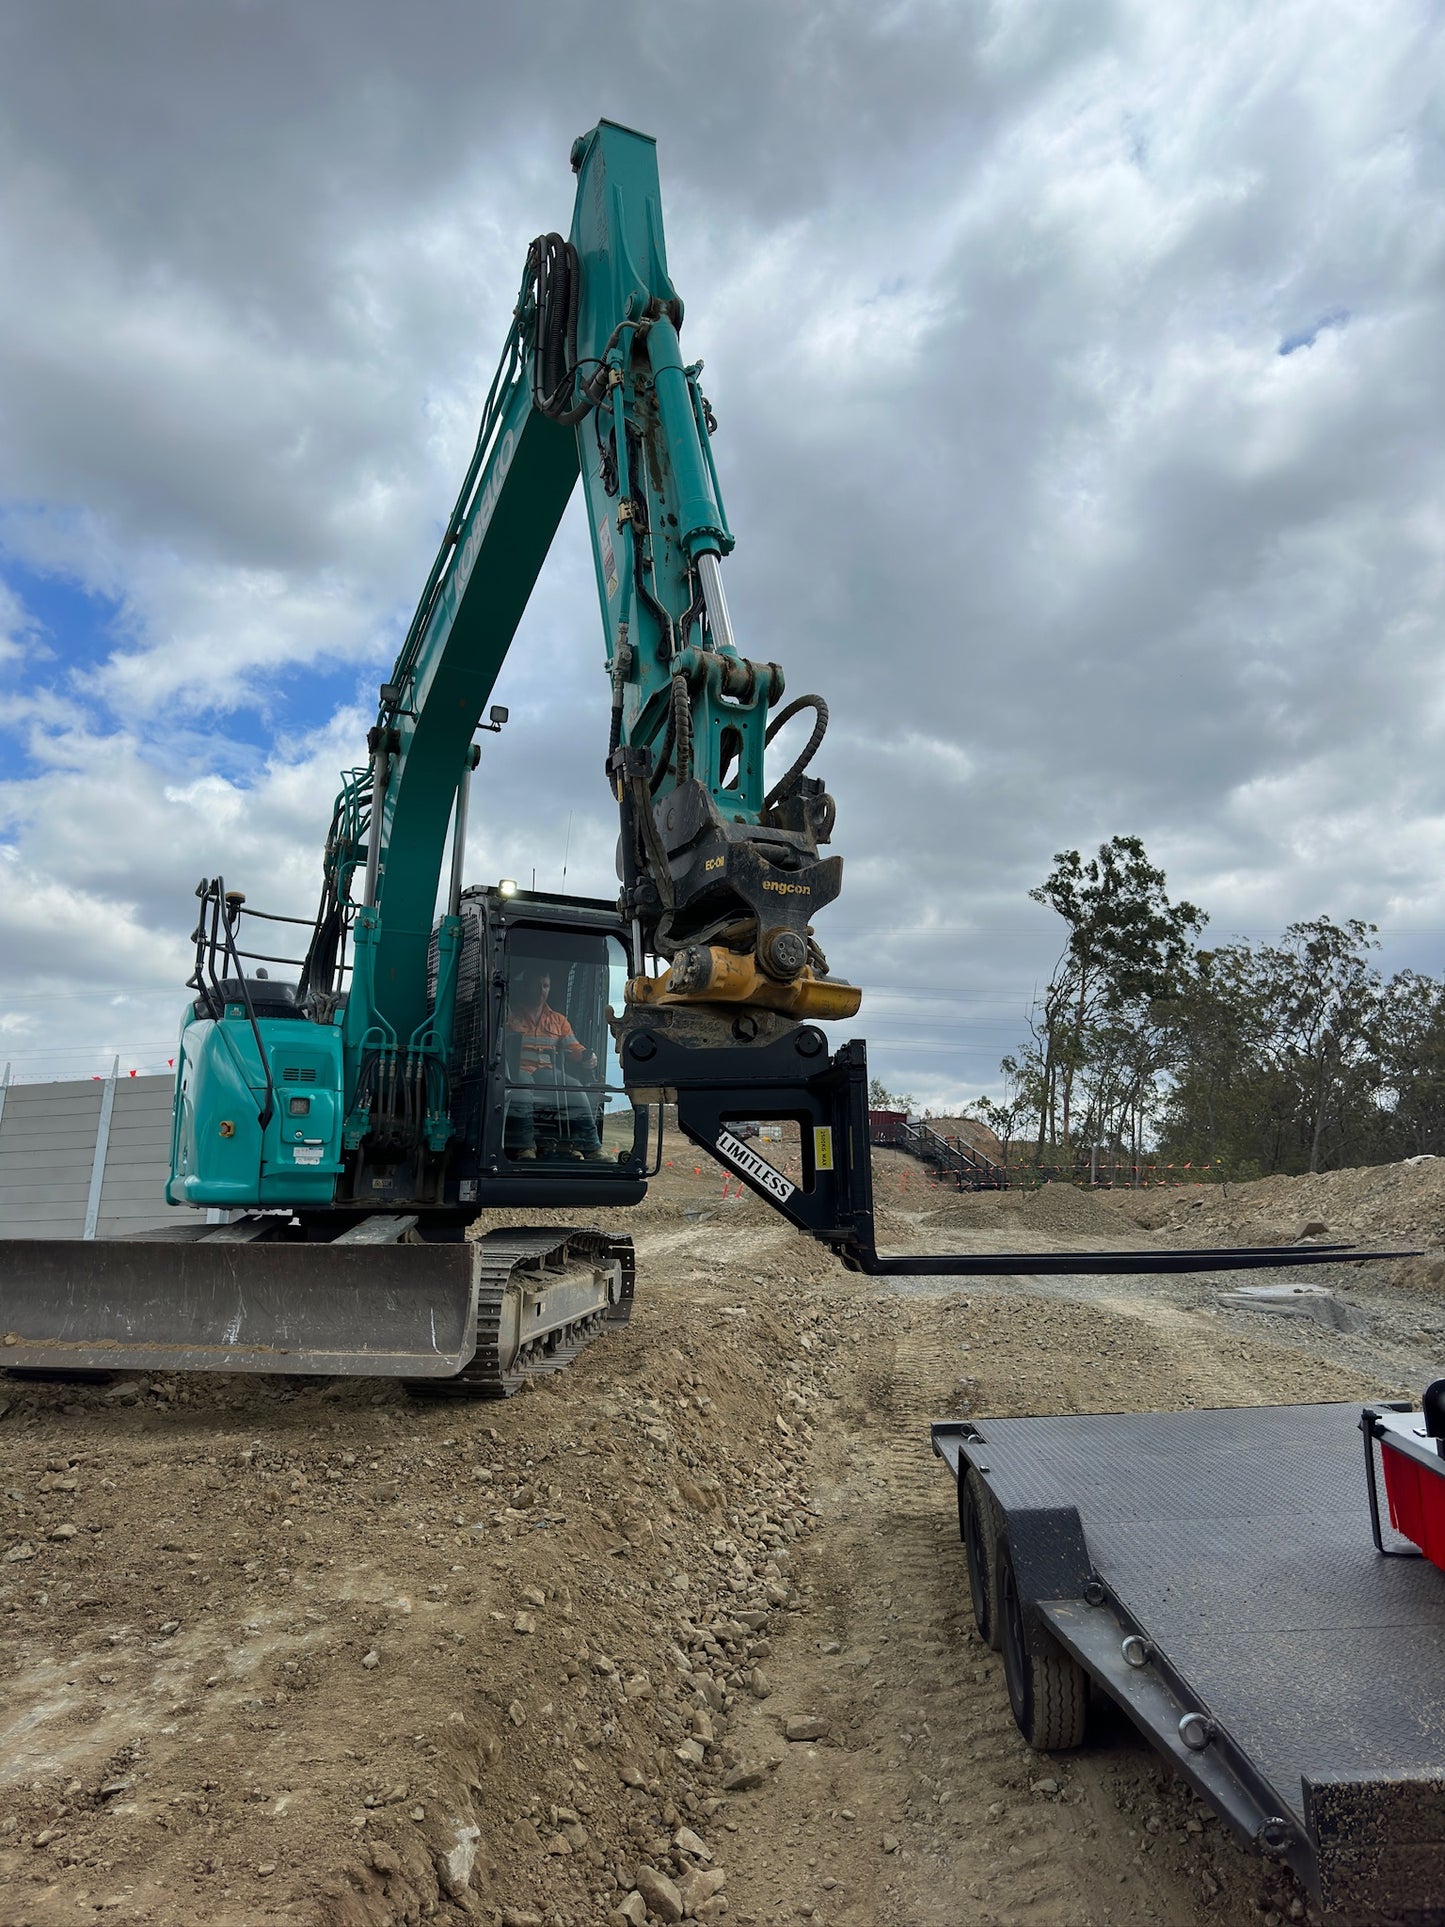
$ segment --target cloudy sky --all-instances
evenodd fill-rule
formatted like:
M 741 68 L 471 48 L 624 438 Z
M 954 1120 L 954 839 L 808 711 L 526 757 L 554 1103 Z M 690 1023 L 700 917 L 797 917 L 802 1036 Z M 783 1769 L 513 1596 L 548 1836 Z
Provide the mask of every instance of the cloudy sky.
M 77 0 L 0 10 L 0 1059 L 25 1079 L 164 1065 L 173 1048 L 197 877 L 218 871 L 264 908 L 310 911 L 337 769 L 352 764 L 462 472 L 531 235 L 571 219 L 570 140 L 605 115 L 656 134 L 686 348 L 705 359 L 736 551 L 726 575 L 741 646 L 829 697 L 835 723 L 819 765 L 837 796 L 845 894 L 819 926 L 835 969 L 867 986 L 862 1027 L 886 1082 L 940 1105 L 988 1088 L 1059 948 L 1055 919 L 1026 900 L 1058 849 L 1136 833 L 1222 938 L 1325 912 L 1378 922 L 1387 965 L 1445 971 L 1445 33 L 1426 0 L 833 0 L 629 0 L 617 5 L 379 0 Z M 513 720 L 484 750 L 467 869 L 611 895 L 615 826 L 603 777 L 607 695 L 584 526 L 570 511 L 497 693 Z

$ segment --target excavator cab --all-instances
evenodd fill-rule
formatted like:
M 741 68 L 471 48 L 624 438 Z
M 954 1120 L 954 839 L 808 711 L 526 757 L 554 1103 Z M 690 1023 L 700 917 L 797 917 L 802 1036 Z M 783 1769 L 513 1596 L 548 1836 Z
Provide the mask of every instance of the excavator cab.
M 549 1203 L 564 1205 L 635 1203 L 644 1195 L 649 1136 L 648 1110 L 634 1104 L 623 1083 L 614 1031 L 623 1011 L 630 966 L 623 928 L 614 905 L 594 900 L 495 888 L 464 891 L 459 906 L 462 928 L 453 1055 L 453 1113 L 459 1133 L 447 1198 L 457 1205 Z

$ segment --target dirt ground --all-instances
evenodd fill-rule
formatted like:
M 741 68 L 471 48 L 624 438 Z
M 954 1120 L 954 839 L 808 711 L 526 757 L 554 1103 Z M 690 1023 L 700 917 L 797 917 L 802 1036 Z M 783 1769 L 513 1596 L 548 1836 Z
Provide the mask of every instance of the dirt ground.
M 0 1594 L 0 1923 L 16 1927 L 101 1918 L 171 1927 L 292 1920 L 332 1927 L 426 1920 L 554 1927 L 687 1916 L 753 1927 L 926 1927 L 954 1923 L 1178 1927 L 1309 1918 L 1294 1881 L 1245 1852 L 1174 1777 L 1120 1727 L 1066 1759 L 1031 1754 L 1012 1727 L 999 1662 L 973 1630 L 951 1480 L 928 1450 L 935 1417 L 1414 1395 L 1440 1368 L 1445 1292 L 1441 1260 L 1329 1272 L 1346 1328 L 1220 1308 L 1218 1279 L 859 1280 L 689 1155 L 667 1169 L 643 1208 L 610 1215 L 640 1246 L 636 1314 L 562 1376 L 503 1405 L 420 1404 L 373 1382 L 132 1377 L 99 1388 L 0 1382 L 4 1514 Z M 901 1154 L 877 1154 L 881 1244 L 892 1249 L 1035 1249 L 1291 1238 L 1316 1221 L 1338 1234 L 1442 1243 L 1445 1163 L 1194 1193 L 954 1196 Z

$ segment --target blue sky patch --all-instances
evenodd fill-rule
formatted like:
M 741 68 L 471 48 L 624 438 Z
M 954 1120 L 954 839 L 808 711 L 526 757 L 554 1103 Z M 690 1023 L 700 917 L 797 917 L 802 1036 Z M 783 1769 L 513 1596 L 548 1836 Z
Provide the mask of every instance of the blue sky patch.
M 1343 329 L 1351 319 L 1351 312 L 1342 306 L 1326 311 L 1308 326 L 1286 336 L 1281 340 L 1277 352 L 1282 358 L 1302 349 L 1312 347 L 1322 332 L 1331 329 Z
M 40 680 L 52 684 L 65 669 L 94 667 L 106 660 L 120 639 L 117 627 L 122 608 L 119 600 L 85 590 L 66 577 L 38 572 L 8 555 L 0 565 L 0 577 L 22 604 L 37 633 L 35 639 L 50 658 L 50 666 Z
M 66 575 L 41 572 L 9 555 L 0 560 L 0 581 L 22 605 L 21 658 L 0 668 L 12 687 L 35 692 L 49 688 L 90 710 L 93 724 L 104 731 L 116 724 L 136 737 L 146 758 L 179 772 L 206 763 L 233 781 L 247 781 L 258 773 L 281 735 L 301 737 L 325 725 L 339 708 L 361 701 L 365 710 L 372 705 L 381 670 L 352 663 L 300 664 L 268 672 L 257 671 L 244 703 L 202 723 L 182 710 L 174 718 L 123 715 L 85 688 L 86 678 L 114 656 L 136 646 L 121 600 L 83 588 Z M 38 776 L 46 765 L 28 754 L 23 736 L 12 737 L 6 759 L 9 777 Z

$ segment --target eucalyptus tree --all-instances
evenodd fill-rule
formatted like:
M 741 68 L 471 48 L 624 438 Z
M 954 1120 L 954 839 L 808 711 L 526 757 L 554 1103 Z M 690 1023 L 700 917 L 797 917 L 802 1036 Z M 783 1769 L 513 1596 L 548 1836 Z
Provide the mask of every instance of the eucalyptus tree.
M 1164 872 L 1149 861 L 1141 838 L 1114 836 L 1086 861 L 1076 849 L 1055 854 L 1053 871 L 1029 895 L 1057 911 L 1067 927 L 1065 944 L 1038 1009 L 1036 1040 L 1041 1088 L 1038 1155 L 1053 1141 L 1067 1154 L 1072 1145 L 1075 1088 L 1086 1067 L 1091 1026 L 1141 1021 L 1149 1003 L 1170 994 L 1192 954 L 1193 940 L 1208 919 L 1190 901 L 1170 902 Z

